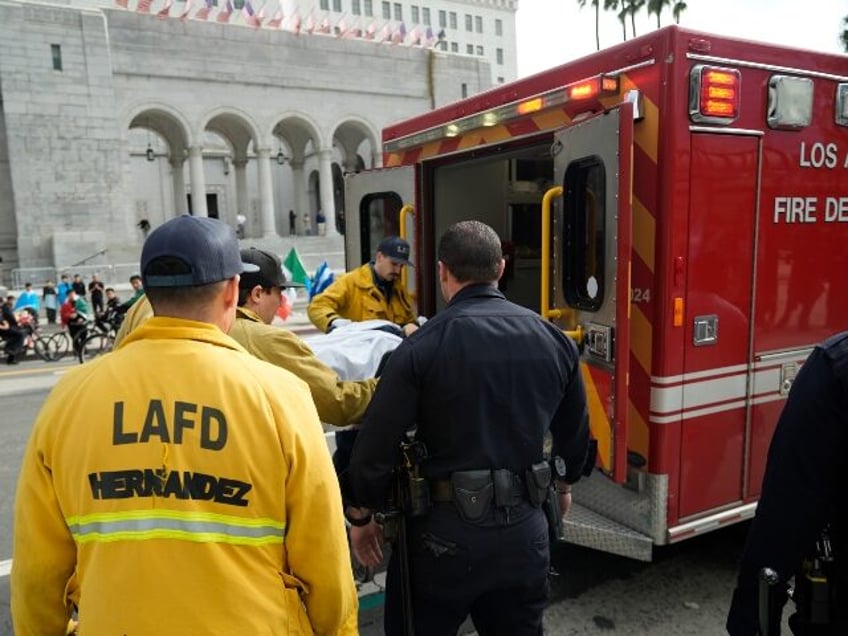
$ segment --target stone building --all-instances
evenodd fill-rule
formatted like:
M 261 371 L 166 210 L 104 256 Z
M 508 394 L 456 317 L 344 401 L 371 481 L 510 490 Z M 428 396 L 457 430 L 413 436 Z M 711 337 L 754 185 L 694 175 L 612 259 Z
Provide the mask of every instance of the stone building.
M 207 21 L 177 17 L 186 11 L 184 2 L 175 2 L 167 18 L 138 12 L 132 0 L 127 8 L 96 7 L 94 0 L 76 0 L 72 6 L 13 0 L 0 1 L 0 283 L 39 282 L 58 269 L 85 264 L 133 262 L 148 229 L 179 213 L 215 216 L 239 228 L 245 237 L 270 237 L 289 234 L 289 210 L 296 210 L 298 234 L 314 230 L 319 210 L 326 218 L 328 231 L 336 231 L 343 219 L 343 173 L 379 165 L 380 130 L 385 124 L 486 89 L 502 77 L 509 81 L 515 74 L 514 25 L 515 0 L 456 0 L 427 3 L 434 30 L 443 13 L 447 26 L 430 48 L 333 35 L 295 33 L 289 28 L 249 28 L 236 10 L 228 24 L 215 21 L 215 7 Z M 363 32 L 369 15 L 398 8 L 424 17 L 421 5 L 330 0 L 327 11 L 314 13 L 316 19 L 337 25 L 357 15 Z M 485 55 L 452 53 L 452 41 L 476 47 L 483 36 L 510 42 L 493 65 Z M 480 16 L 485 14 L 484 33 L 474 31 Z M 451 12 L 456 12 L 458 29 L 451 30 Z M 464 36 L 466 13 L 470 18 L 471 30 Z

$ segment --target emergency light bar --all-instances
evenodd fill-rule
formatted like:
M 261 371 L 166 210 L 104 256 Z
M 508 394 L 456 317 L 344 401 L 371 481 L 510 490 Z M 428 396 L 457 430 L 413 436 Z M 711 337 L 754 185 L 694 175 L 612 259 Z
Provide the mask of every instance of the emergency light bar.
M 697 65 L 691 70 L 690 83 L 689 113 L 692 121 L 697 123 L 730 124 L 739 116 L 741 74 L 738 70 L 714 67 L 705 65 Z
M 419 146 L 446 138 L 455 137 L 482 127 L 490 127 L 508 122 L 532 113 L 563 105 L 569 102 L 593 99 L 601 96 L 618 94 L 620 82 L 618 77 L 600 75 L 518 101 L 514 102 L 455 120 L 450 123 L 433 127 L 424 131 L 385 142 L 384 149 L 388 152 L 395 152 Z

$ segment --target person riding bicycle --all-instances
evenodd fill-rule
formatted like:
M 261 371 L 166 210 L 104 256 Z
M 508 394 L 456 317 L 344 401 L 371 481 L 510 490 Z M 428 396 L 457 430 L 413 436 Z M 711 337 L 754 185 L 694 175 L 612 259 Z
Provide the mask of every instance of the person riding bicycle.
M 91 310 L 86 301 L 72 288 L 68 293 L 67 300 L 61 305 L 60 314 L 62 325 L 67 328 L 71 336 L 74 346 L 75 353 L 79 354 L 79 343 L 85 336 L 83 335 L 91 318 Z

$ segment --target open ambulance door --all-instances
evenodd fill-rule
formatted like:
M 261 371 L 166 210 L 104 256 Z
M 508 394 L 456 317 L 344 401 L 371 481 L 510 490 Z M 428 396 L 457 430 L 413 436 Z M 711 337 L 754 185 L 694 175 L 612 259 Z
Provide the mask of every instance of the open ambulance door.
M 411 245 L 411 263 L 419 263 L 419 252 L 416 239 L 414 165 L 393 168 L 377 169 L 347 175 L 345 179 L 345 255 L 346 269 L 350 271 L 373 259 L 378 245 L 384 237 L 393 235 L 405 238 Z M 403 268 L 403 279 L 410 294 L 415 298 L 415 275 L 409 275 L 408 268 Z
M 597 467 L 621 484 L 627 479 L 627 454 L 629 411 L 630 313 L 631 221 L 633 133 L 633 103 L 624 104 L 571 125 L 556 134 L 553 148 L 555 177 L 562 198 L 558 216 L 552 215 L 543 231 L 543 260 L 545 250 L 553 250 L 553 268 L 543 262 L 543 283 L 548 271 L 552 274 L 548 289 L 542 289 L 543 315 L 556 321 L 582 344 L 581 366 L 586 387 L 592 435 L 598 442 Z M 549 297 L 554 300 L 556 306 L 549 306 Z

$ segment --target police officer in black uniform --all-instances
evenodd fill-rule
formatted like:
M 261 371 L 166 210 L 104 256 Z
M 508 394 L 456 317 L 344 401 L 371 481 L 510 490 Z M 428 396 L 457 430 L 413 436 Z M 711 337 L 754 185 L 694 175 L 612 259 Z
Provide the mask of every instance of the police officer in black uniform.
M 553 439 L 552 454 L 564 459 L 565 468 L 556 481 L 560 505 L 565 512 L 570 505 L 570 484 L 578 480 L 588 451 L 588 422 L 585 393 L 575 344 L 552 324 L 531 311 L 507 301 L 496 286 L 504 268 L 500 239 L 491 227 L 476 221 L 463 221 L 447 229 L 438 247 L 440 285 L 448 306 L 394 351 L 361 427 L 346 480 L 346 500 L 353 504 L 346 509 L 354 553 L 364 565 L 374 565 L 382 559 L 380 527 L 367 519 L 385 501 L 399 457 L 398 447 L 406 431 L 417 425 L 416 437 L 428 450 L 419 468 L 429 485 L 433 505 L 426 514 L 407 520 L 414 632 L 429 636 L 455 633 L 469 613 L 479 634 L 542 635 L 542 615 L 548 598 L 549 543 L 546 517 L 529 493 L 536 467 L 543 466 L 543 441 L 549 429 Z M 388 571 L 384 629 L 389 636 L 403 632 L 403 613 L 399 596 L 399 566 L 394 549 Z
M 727 622 L 727 632 L 733 636 L 749 636 L 758 634 L 758 590 L 760 570 L 765 567 L 774 570 L 784 581 L 796 574 L 803 557 L 810 552 L 825 526 L 829 524 L 835 562 L 829 585 L 835 585 L 837 603 L 832 603 L 831 621 L 827 627 L 812 628 L 804 625 L 798 614 L 790 618 L 790 626 L 795 634 L 848 634 L 848 557 L 843 553 L 846 548 L 846 513 L 848 509 L 848 471 L 845 466 L 848 455 L 848 331 L 832 337 L 814 349 L 796 377 L 770 446 L 763 487 L 755 518 L 750 529 Z M 787 600 L 784 593 L 780 605 Z M 796 575 L 796 590 L 800 580 Z

